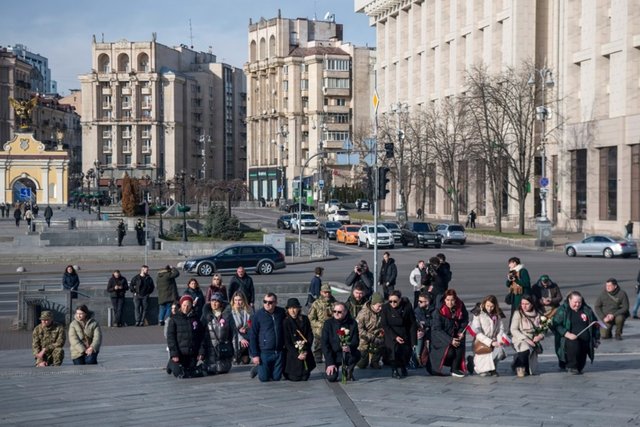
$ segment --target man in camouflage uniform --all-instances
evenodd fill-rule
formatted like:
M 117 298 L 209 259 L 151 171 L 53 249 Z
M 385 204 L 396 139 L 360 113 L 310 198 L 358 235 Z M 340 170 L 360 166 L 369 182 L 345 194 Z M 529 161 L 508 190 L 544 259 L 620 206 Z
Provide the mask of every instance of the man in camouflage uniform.
M 371 368 L 377 369 L 381 368 L 380 361 L 384 345 L 384 336 L 380 322 L 381 316 L 381 311 L 384 299 L 379 293 L 374 293 L 371 298 L 371 301 L 365 304 L 363 309 L 359 313 L 356 319 L 358 325 L 359 339 L 359 344 L 358 349 L 361 353 L 361 358 L 357 365 L 360 369 L 364 369 L 368 367 L 370 360 Z
M 365 305 L 369 298 L 365 296 L 365 290 L 363 285 L 357 282 L 353 287 L 352 293 L 349 297 L 346 302 L 346 308 L 354 319 L 356 319 L 359 313 Z
M 32 347 L 36 365 L 38 367 L 52 366 L 50 365 L 58 366 L 62 364 L 64 357 L 64 352 L 63 347 L 65 343 L 65 329 L 63 325 L 55 323 L 52 312 L 48 311 L 43 311 L 40 317 L 41 323 L 35 327 L 32 336 L 33 340 Z
M 314 337 L 312 348 L 316 363 L 322 363 L 322 358 L 321 339 L 323 326 L 326 320 L 332 317 L 332 313 L 333 305 L 336 301 L 331 292 L 331 286 L 325 283 L 321 286 L 320 293 L 320 297 L 313 302 L 309 311 L 308 316 L 311 324 Z

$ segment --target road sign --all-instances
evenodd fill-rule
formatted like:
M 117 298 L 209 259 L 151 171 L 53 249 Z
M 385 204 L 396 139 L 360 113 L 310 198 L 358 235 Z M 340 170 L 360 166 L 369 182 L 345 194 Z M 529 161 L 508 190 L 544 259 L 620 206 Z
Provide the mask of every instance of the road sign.
M 549 179 L 546 177 L 542 177 L 539 182 L 541 187 L 547 187 L 549 184 Z
M 24 200 L 25 199 L 30 199 L 31 197 L 31 188 L 27 187 L 25 187 L 20 189 L 20 198 Z
M 376 89 L 374 89 L 374 95 L 373 93 L 372 103 L 374 108 L 374 112 L 377 113 L 378 109 L 379 101 L 379 97 Z
M 323 179 L 320 179 L 318 182 L 318 186 L 321 191 L 324 187 L 325 183 Z

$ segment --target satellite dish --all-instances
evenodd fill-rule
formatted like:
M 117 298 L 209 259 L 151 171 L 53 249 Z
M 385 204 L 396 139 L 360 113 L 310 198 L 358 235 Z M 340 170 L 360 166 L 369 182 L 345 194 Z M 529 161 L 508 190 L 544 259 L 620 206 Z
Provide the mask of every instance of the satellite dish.
M 335 19 L 335 15 L 331 12 L 329 11 L 325 14 L 324 19 L 325 21 L 329 21 L 333 22 Z

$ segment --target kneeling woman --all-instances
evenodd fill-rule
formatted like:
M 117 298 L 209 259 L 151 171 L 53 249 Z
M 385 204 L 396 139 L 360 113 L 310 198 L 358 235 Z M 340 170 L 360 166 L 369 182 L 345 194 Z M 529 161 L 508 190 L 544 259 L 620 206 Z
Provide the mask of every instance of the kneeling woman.
M 209 305 L 205 306 L 202 318 L 202 322 L 206 327 L 209 339 L 206 340 L 206 361 L 207 371 L 209 375 L 228 373 L 231 369 L 234 353 L 233 342 L 236 329 L 234 324 L 233 317 L 229 310 L 225 310 L 225 305 L 221 293 L 213 293 L 210 297 Z
M 513 346 L 517 353 L 514 356 L 513 366 L 519 378 L 523 376 L 537 373 L 538 354 L 542 352 L 542 346 L 538 343 L 544 339 L 544 333 L 540 332 L 541 319 L 541 315 L 535 308 L 533 297 L 528 294 L 523 294 L 519 307 L 513 315 L 510 329 L 512 336 Z
M 464 377 L 466 373 L 466 367 L 464 355 L 465 349 L 465 329 L 468 324 L 468 313 L 463 303 L 458 297 L 455 289 L 449 289 L 444 292 L 440 305 L 436 307 L 432 321 L 430 357 L 426 370 L 435 375 L 445 375 L 442 369 L 446 366 L 451 366 L 451 375 L 457 377 Z
M 486 353 L 480 354 L 476 352 L 473 358 L 474 371 L 481 376 L 485 376 L 498 375 L 496 369 L 498 361 L 502 360 L 507 357 L 505 351 L 502 345 L 502 339 L 505 335 L 502 319 L 504 316 L 498 304 L 497 298 L 493 295 L 489 295 L 482 301 L 478 315 L 474 316 L 471 327 L 476 334 L 475 340 L 483 344 L 485 349 Z M 476 345 L 474 345 L 474 350 L 476 349 Z
M 291 381 L 305 381 L 309 379 L 310 373 L 316 366 L 315 359 L 312 352 L 312 346 L 314 337 L 309 319 L 306 315 L 301 314 L 301 306 L 298 298 L 290 298 L 286 304 L 287 315 L 283 323 L 284 337 L 284 342 L 286 354 L 286 360 L 284 372 L 284 377 Z

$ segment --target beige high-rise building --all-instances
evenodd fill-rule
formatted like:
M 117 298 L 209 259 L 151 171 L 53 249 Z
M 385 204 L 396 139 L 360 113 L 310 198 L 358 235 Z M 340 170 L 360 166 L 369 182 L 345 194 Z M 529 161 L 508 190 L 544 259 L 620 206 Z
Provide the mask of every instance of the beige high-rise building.
M 527 59 L 535 64 L 534 77 L 540 78 L 539 72 L 546 67 L 553 73 L 554 85 L 545 102 L 552 116 L 547 120 L 546 161 L 544 175 L 549 179 L 547 203 L 548 216 L 557 227 L 588 232 L 607 232 L 622 236 L 626 221 L 640 222 L 640 70 L 637 65 L 640 58 L 640 28 L 636 24 L 640 18 L 640 2 L 594 0 L 590 2 L 490 0 L 479 1 L 409 0 L 354 0 L 355 11 L 367 14 L 377 33 L 377 73 L 382 112 L 395 102 L 407 103 L 410 110 L 465 91 L 464 75 L 473 65 L 484 64 L 493 72 L 520 65 Z M 473 172 L 468 185 L 468 209 L 475 208 L 481 222 L 491 222 L 492 215 L 488 192 L 478 190 L 483 183 L 473 179 Z M 541 171 L 538 166 L 531 183 L 532 193 L 527 199 L 526 215 L 530 220 L 540 212 L 539 198 Z M 451 216 L 444 193 L 436 188 L 427 215 L 445 220 Z M 506 210 L 506 222 L 513 224 L 517 216 L 517 205 L 511 200 Z M 397 205 L 398 200 L 393 198 L 386 206 L 388 211 Z M 410 200 L 409 213 L 415 215 L 416 201 Z M 540 132 L 536 133 L 536 143 L 540 143 Z M 640 234 L 636 223 L 635 236 Z
M 244 67 L 247 78 L 248 97 L 247 101 L 248 147 L 248 184 L 251 198 L 270 200 L 297 198 L 300 174 L 303 179 L 305 201 L 322 202 L 322 185 L 327 193 L 333 185 L 352 184 L 357 179 L 355 175 L 356 166 L 341 153 L 350 146 L 355 130 L 370 129 L 372 113 L 373 63 L 376 51 L 367 47 L 357 47 L 342 40 L 343 28 L 331 15 L 327 20 L 287 19 L 279 16 L 271 19 L 262 19 L 249 25 L 248 49 L 249 61 Z M 328 154 L 326 159 L 316 155 L 322 146 Z M 301 173 L 301 166 L 307 165 Z
M 154 33 L 152 41 L 134 42 L 123 40 L 115 42 L 92 42 L 92 72 L 80 76 L 83 135 L 83 170 L 90 168 L 98 161 L 104 184 L 112 178 L 118 185 L 125 172 L 134 177 L 148 176 L 170 179 L 183 171 L 189 176 L 205 180 L 226 180 L 246 177 L 244 148 L 246 144 L 245 119 L 245 82 L 242 70 L 216 61 L 216 56 L 211 53 L 193 51 L 186 46 L 169 47 L 156 42 Z

